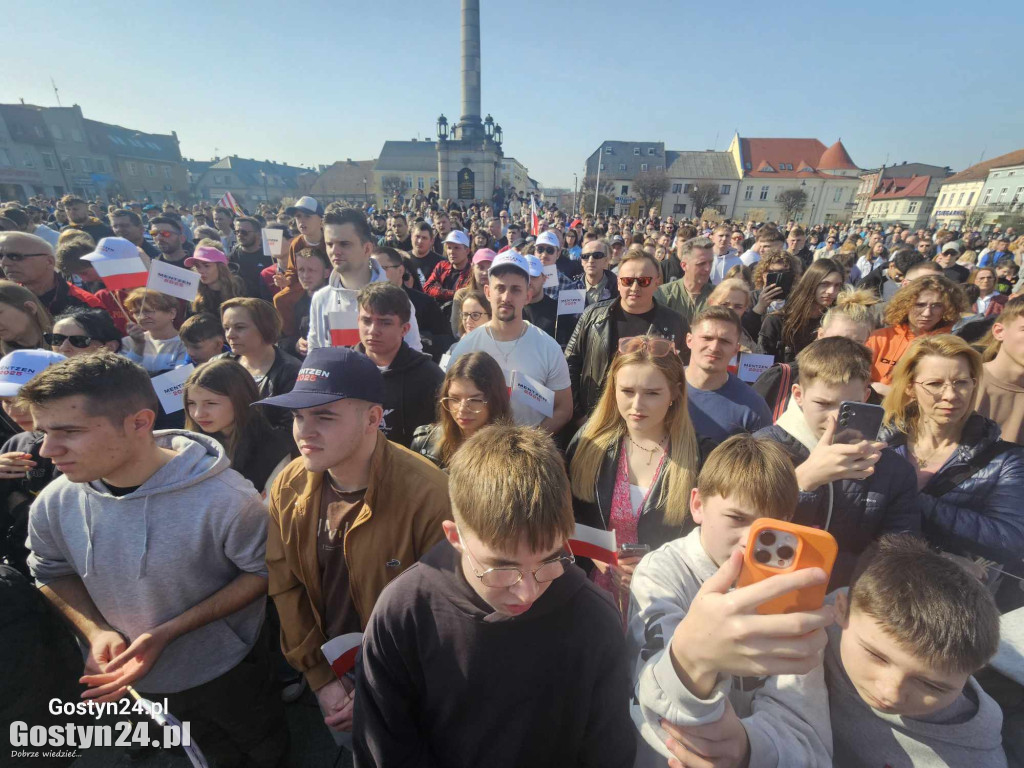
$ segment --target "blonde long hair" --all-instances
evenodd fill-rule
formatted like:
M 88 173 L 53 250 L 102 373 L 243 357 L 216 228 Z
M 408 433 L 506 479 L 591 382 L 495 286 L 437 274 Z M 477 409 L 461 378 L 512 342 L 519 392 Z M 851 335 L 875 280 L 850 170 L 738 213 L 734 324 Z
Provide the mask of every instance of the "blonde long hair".
M 980 354 L 961 338 L 947 334 L 916 338 L 894 368 L 891 389 L 883 402 L 885 413 L 883 424 L 911 436 L 916 435 L 920 418 L 917 400 L 912 394 L 919 364 L 925 357 L 934 356 L 948 359 L 958 357 L 964 357 L 970 368 L 975 385 L 968 408 L 965 413 L 964 420 L 975 410 L 979 393 L 979 386 L 983 374 L 982 359 Z
M 673 353 L 657 358 L 645 347 L 625 355 L 619 354 L 613 360 L 595 410 L 586 423 L 570 467 L 570 477 L 573 494 L 581 500 L 591 502 L 596 499 L 596 482 L 608 450 L 622 441 L 627 431 L 616 402 L 615 384 L 618 373 L 624 366 L 644 363 L 652 365 L 664 375 L 669 384 L 672 402 L 666 415 L 666 429 L 671 443 L 664 470 L 666 479 L 657 503 L 665 507 L 664 521 L 667 525 L 681 526 L 688 516 L 690 491 L 696 484 L 700 461 L 696 434 L 688 413 L 685 372 L 681 358 Z

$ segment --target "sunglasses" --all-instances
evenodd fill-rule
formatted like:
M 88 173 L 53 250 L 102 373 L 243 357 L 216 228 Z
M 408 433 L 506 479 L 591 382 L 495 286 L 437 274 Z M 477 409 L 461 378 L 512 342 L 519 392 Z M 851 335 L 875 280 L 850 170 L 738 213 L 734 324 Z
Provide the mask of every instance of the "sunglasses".
M 606 253 L 597 251 L 599 252 L 595 252 L 585 253 L 581 254 L 581 260 L 598 260 L 606 257 Z
M 46 343 L 52 347 L 60 347 L 66 340 L 74 347 L 80 349 L 85 349 L 94 341 L 98 341 L 89 336 L 83 335 L 67 335 L 55 333 L 44 333 L 43 337 Z
M 14 263 L 20 262 L 29 257 L 49 255 L 45 253 L 34 253 L 24 254 L 8 252 L 0 253 L 0 259 L 6 259 Z
M 631 287 L 635 284 L 639 284 L 640 287 L 645 288 L 651 285 L 654 278 L 649 276 L 642 276 L 638 277 L 619 277 L 619 284 L 625 287 Z
M 639 351 L 645 351 L 654 357 L 664 357 L 671 353 L 676 353 L 674 342 L 668 339 L 646 336 L 635 336 L 621 339 L 618 344 L 618 350 L 620 354 L 627 354 Z
M 178 233 L 171 231 L 165 231 L 151 230 L 150 233 L 153 237 L 169 238 L 178 234 Z
M 535 252 L 539 254 L 553 254 L 557 252 L 557 248 L 550 246 L 541 245 L 535 247 Z

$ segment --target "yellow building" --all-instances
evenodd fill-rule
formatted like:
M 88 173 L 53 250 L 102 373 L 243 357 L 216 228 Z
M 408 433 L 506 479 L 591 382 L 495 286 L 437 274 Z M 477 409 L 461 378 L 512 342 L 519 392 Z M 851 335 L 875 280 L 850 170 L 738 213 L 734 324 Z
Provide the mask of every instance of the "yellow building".
M 972 215 L 981 201 L 982 192 L 991 169 L 1024 164 L 1024 149 L 993 158 L 970 167 L 946 179 L 939 190 L 938 197 L 932 216 L 933 226 L 958 230 L 980 224 Z

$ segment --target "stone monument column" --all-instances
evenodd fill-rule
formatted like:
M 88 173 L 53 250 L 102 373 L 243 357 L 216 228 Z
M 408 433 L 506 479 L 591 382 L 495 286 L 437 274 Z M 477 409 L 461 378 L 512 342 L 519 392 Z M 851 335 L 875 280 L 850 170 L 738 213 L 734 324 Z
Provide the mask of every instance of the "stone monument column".
M 480 15 L 479 0 L 462 0 L 461 51 L 462 73 L 462 114 L 460 120 L 460 129 L 471 128 L 464 135 L 460 133 L 460 139 L 472 139 L 473 129 L 481 125 L 481 58 L 480 35 Z

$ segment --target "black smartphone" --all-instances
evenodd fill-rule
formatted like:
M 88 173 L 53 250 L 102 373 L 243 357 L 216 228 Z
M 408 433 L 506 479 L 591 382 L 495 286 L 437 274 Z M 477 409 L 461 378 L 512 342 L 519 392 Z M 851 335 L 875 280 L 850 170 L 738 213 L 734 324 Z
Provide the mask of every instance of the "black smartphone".
M 769 271 L 765 273 L 765 288 L 775 285 L 779 286 L 782 290 L 782 295 L 778 298 L 786 298 L 792 288 L 794 275 L 791 271 Z
M 833 444 L 852 444 L 865 440 L 876 441 L 881 427 L 884 415 L 884 407 L 863 402 L 843 401 L 841 404 L 836 428 L 833 438 Z
M 619 546 L 618 556 L 623 557 L 642 557 L 650 552 L 650 546 L 646 544 L 634 543 L 625 543 Z

